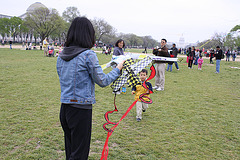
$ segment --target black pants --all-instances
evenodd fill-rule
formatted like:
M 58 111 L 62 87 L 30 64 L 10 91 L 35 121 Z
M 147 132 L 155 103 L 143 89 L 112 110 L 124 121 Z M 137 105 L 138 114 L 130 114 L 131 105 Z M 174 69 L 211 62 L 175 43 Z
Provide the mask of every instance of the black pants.
M 188 63 L 188 67 L 192 68 L 192 66 L 193 60 L 191 60 L 189 59 Z
M 210 57 L 210 63 L 213 63 L 212 59 L 214 58 L 212 57 Z
M 60 117 L 61 124 L 64 132 L 65 144 L 66 160 L 87 160 L 88 158 L 89 151 L 90 147 L 91 134 L 92 120 L 92 109 L 84 109 L 73 107 L 69 104 L 61 104 Z

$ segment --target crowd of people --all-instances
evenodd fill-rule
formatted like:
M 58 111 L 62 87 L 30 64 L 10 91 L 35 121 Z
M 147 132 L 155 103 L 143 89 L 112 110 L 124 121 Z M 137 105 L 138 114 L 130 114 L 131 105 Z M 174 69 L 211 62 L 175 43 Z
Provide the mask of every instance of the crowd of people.
M 194 48 L 196 47 L 192 46 L 187 49 L 187 58 L 188 68 L 191 69 L 192 69 L 192 65 L 195 64 L 193 65 L 198 65 L 198 69 L 201 70 L 202 70 L 203 59 L 201 58 L 203 57 L 202 54 L 203 52 L 200 50 Z M 224 57 L 224 54 L 222 50 L 221 50 L 219 46 L 218 47 L 217 45 L 216 50 L 211 49 L 210 51 L 209 49 L 210 64 L 213 64 L 213 59 L 215 56 L 216 60 L 216 72 L 214 73 L 219 73 L 220 71 L 220 63 L 221 59 L 225 58 Z
M 62 45 L 56 46 L 58 45 L 54 43 L 52 43 L 52 45 L 49 45 L 48 40 L 46 37 L 43 41 L 44 42 L 40 44 L 40 48 L 43 48 L 44 52 L 44 56 L 53 57 L 58 57 L 59 55 L 62 51 Z M 56 52 L 55 49 L 57 49 L 58 46 L 58 50 Z M 55 47 L 54 45 L 55 44 Z

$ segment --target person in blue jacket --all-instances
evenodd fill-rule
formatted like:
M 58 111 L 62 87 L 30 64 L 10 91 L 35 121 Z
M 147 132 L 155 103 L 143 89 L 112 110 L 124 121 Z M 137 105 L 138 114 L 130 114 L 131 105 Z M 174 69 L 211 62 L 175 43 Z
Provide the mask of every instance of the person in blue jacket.
M 95 83 L 102 87 L 107 86 L 119 77 L 124 62 L 119 63 L 112 71 L 107 74 L 104 73 L 99 63 L 96 53 L 91 50 L 95 42 L 95 31 L 91 22 L 86 17 L 76 17 L 73 21 L 68 31 L 65 46 L 63 50 L 57 59 L 57 71 L 59 78 L 61 90 L 61 98 L 60 121 L 64 132 L 65 144 L 66 160 L 72 159 L 87 160 L 89 152 L 91 136 L 92 118 L 92 106 L 95 102 Z

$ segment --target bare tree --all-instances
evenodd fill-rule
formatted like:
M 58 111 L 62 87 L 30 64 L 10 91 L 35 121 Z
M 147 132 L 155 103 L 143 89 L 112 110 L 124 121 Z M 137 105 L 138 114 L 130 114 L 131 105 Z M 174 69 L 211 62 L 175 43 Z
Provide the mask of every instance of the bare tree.
M 63 18 L 66 22 L 71 23 L 76 17 L 80 17 L 80 13 L 76 7 L 67 7 L 65 11 L 63 12 L 62 16 Z
M 143 37 L 142 38 L 143 42 L 143 46 L 145 47 L 149 47 L 154 48 L 156 46 L 158 42 L 155 40 L 150 36 L 145 36 Z
M 216 45 L 220 46 L 221 48 L 225 50 L 224 43 L 225 43 L 227 34 L 225 33 L 215 33 L 212 39 L 218 43 Z
M 95 33 L 97 41 L 98 44 L 101 39 L 102 39 L 103 35 L 110 35 L 115 34 L 116 30 L 103 19 L 99 19 L 95 18 L 96 19 L 92 20 L 93 25 L 96 33 Z
M 140 46 L 144 43 L 143 42 L 142 38 L 136 35 L 131 33 L 132 34 L 127 34 L 126 37 L 126 39 L 128 39 L 130 43 L 129 45 L 132 47 L 135 46 Z

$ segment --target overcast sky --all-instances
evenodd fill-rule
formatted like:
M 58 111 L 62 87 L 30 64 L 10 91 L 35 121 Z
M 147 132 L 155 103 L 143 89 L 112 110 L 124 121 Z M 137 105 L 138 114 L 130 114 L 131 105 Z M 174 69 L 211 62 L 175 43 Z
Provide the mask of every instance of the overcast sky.
M 202 41 L 211 38 L 216 33 L 227 33 L 236 25 L 240 25 L 240 0 L 164 0 L 117 0 L 119 1 L 111 0 L 37 0 L 39 1 L 31 0 L 0 0 L 0 14 L 15 16 L 19 16 L 26 12 L 26 9 L 32 4 L 36 2 L 40 2 L 49 8 L 53 8 L 57 9 L 60 15 L 68 7 L 72 6 L 77 7 L 81 15 L 84 15 L 91 19 L 95 18 L 100 18 L 104 19 L 120 33 L 133 33 L 139 36 L 143 36 L 150 35 L 159 42 L 161 38 L 165 38 L 171 42 L 178 42 L 180 37 L 183 36 L 186 42 L 192 42 Z

